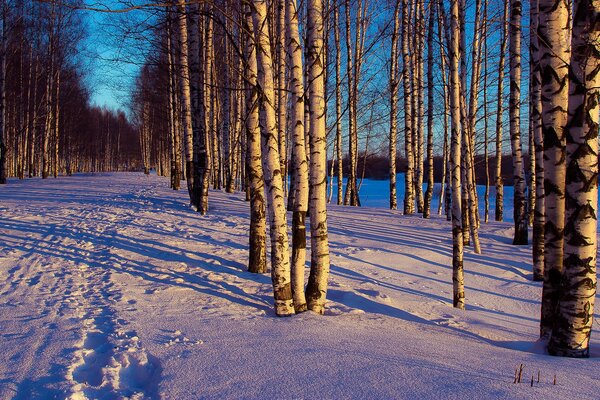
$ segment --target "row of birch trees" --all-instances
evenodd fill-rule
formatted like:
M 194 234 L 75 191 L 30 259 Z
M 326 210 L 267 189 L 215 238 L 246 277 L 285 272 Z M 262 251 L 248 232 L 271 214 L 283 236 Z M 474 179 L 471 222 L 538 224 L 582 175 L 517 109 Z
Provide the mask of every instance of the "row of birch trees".
M 167 8 L 159 30 L 156 61 L 145 66 L 139 79 L 136 103 L 146 170 L 155 164 L 161 173 L 170 174 L 174 189 L 185 177 L 192 205 L 201 213 L 208 213 L 208 187 L 246 190 L 251 209 L 249 270 L 266 272 L 266 216 L 270 224 L 272 276 L 277 315 L 286 315 L 308 309 L 323 312 L 328 264 L 325 202 L 336 194 L 338 204 L 360 205 L 358 160 L 360 140 L 367 145 L 374 113 L 387 115 L 390 189 L 390 208 L 397 209 L 397 137 L 403 133 L 404 214 L 421 213 L 426 219 L 431 213 L 434 184 L 433 163 L 436 147 L 443 158 L 438 213 L 445 211 L 452 225 L 454 305 L 464 309 L 463 246 L 472 244 L 474 253 L 481 253 L 478 231 L 482 220 L 488 222 L 490 186 L 495 186 L 495 220 L 503 220 L 503 143 L 509 142 L 514 200 L 514 245 L 528 244 L 528 226 L 533 226 L 533 280 L 543 280 L 541 334 L 553 354 L 587 356 L 595 292 L 598 101 L 598 1 L 530 0 L 527 37 L 523 28 L 523 4 L 519 1 L 476 0 L 469 5 L 463 0 L 396 0 L 378 4 L 366 0 L 310 1 L 299 9 L 296 1 L 245 1 L 242 6 L 226 1 L 196 4 L 177 3 Z M 305 289 L 306 215 L 311 215 L 311 273 Z M 480 217 L 476 174 L 484 169 L 484 217 Z M 291 255 L 287 233 L 286 208 L 292 212 Z M 375 77 L 377 72 L 388 71 L 387 90 Z M 524 135 L 521 113 L 527 103 L 528 131 Z M 382 38 L 389 46 L 377 47 Z M 375 10 L 382 4 L 383 16 Z M 386 48 L 390 57 L 380 57 Z M 522 91 L 530 98 L 524 103 Z
M 600 2 L 593 0 L 576 0 L 572 2 L 557 0 L 530 0 L 529 61 L 529 121 L 531 175 L 529 201 L 533 226 L 533 280 L 543 280 L 540 328 L 541 339 L 547 342 L 549 352 L 555 356 L 588 357 L 596 288 L 598 152 L 600 69 Z M 464 124 L 463 106 L 465 100 L 461 78 L 463 53 L 461 48 L 464 2 L 453 0 L 451 4 L 450 31 L 448 43 L 451 135 L 450 164 L 452 204 L 454 306 L 464 309 L 464 292 L 462 256 L 464 211 L 461 197 L 464 187 L 472 184 L 461 170 L 469 166 L 461 157 L 469 157 L 467 128 Z M 507 1 L 509 27 L 508 32 L 510 93 L 509 108 L 510 132 L 513 162 L 515 201 L 515 244 L 527 244 L 529 217 L 527 213 L 520 140 L 521 38 L 522 4 L 520 0 Z
M 80 14 L 71 8 L 52 1 L 44 2 L 21 0 L 3 0 L 0 5 L 2 27 L 0 45 L 0 183 L 6 183 L 8 176 L 21 178 L 39 176 L 43 178 L 81 171 L 95 171 L 139 168 L 140 161 L 137 131 L 123 114 L 91 106 L 89 92 L 84 83 L 81 59 L 79 55 L 81 43 L 85 36 L 83 22 Z
M 241 3 L 225 1 L 212 4 L 187 4 L 183 0 L 166 8 L 158 31 L 161 38 L 156 51 L 157 62 L 149 63 L 142 69 L 136 94 L 136 117 L 139 121 L 144 164 L 147 171 L 155 160 L 161 171 L 171 176 L 171 187 L 178 189 L 181 178 L 185 179 L 191 203 L 200 214 L 209 213 L 208 190 L 210 185 L 232 191 L 243 186 L 250 202 L 251 216 L 249 235 L 249 270 L 258 273 L 267 272 L 267 219 L 271 245 L 271 270 L 276 315 L 285 316 L 308 310 L 323 314 L 329 269 L 326 204 L 327 170 L 325 102 L 324 2 L 316 0 L 307 1 L 301 10 L 295 0 L 275 1 L 249 0 Z M 309 277 L 305 283 L 306 245 L 306 217 L 310 215 L 311 265 Z M 287 208 L 292 212 L 292 240 L 289 246 Z M 153 157 L 147 150 L 155 143 L 161 146 Z M 300 34 L 299 21 L 301 12 L 304 17 L 303 38 Z M 292 181 L 287 185 L 288 165 Z

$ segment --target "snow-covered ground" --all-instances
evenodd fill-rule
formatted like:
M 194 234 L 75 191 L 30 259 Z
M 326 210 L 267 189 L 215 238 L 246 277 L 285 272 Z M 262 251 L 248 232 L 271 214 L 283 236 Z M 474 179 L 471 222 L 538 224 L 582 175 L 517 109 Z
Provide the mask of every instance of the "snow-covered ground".
M 591 359 L 579 360 L 548 357 L 536 343 L 541 286 L 530 281 L 530 246 L 511 246 L 512 223 L 494 223 L 481 226 L 482 256 L 466 251 L 465 271 L 467 311 L 451 308 L 451 240 L 448 222 L 436 216 L 429 220 L 383 209 L 330 207 L 329 222 L 332 263 L 328 307 L 325 317 L 309 313 L 282 319 L 274 317 L 269 276 L 246 273 L 248 208 L 241 195 L 210 192 L 210 214 L 202 218 L 187 206 L 187 192 L 169 190 L 167 178 L 121 173 L 16 181 L 0 188 L 0 398 L 154 398 L 177 399 L 214 398 L 249 398 L 562 399 L 597 399 L 600 392 L 600 341 L 593 331 Z M 518 365 L 524 364 L 523 383 L 512 384 Z

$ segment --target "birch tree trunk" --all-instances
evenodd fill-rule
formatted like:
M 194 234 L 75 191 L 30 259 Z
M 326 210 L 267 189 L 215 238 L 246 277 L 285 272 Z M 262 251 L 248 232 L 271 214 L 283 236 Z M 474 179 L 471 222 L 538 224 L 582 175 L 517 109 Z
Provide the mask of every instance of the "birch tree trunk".
M 597 224 L 598 184 L 598 149 L 600 82 L 600 54 L 599 50 L 600 36 L 600 0 L 576 0 L 573 17 L 572 50 L 570 69 L 568 116 L 566 131 L 566 153 L 567 157 L 566 178 L 566 218 L 564 242 L 564 266 L 557 311 L 548 348 L 549 354 L 573 357 L 589 357 L 589 344 L 593 321 L 596 292 Z
M 286 33 L 285 20 L 285 6 L 286 0 L 278 0 L 278 37 L 277 41 L 278 57 L 277 71 L 279 86 L 277 91 L 278 133 L 280 165 L 284 188 L 284 194 L 287 194 L 287 179 L 288 175 L 287 168 L 287 117 L 286 112 L 288 107 L 286 85 L 286 54 L 285 37 Z
M 269 210 L 271 245 L 271 271 L 275 302 L 275 311 L 278 316 L 288 316 L 294 314 L 294 310 L 291 286 L 291 276 L 287 227 L 283 190 L 283 184 L 280 167 L 278 149 L 278 135 L 275 110 L 275 97 L 271 50 L 271 41 L 269 35 L 265 0 L 253 0 L 253 19 L 257 49 L 258 77 L 258 85 L 262 89 L 260 121 L 261 135 L 262 163 Z
M 308 166 L 306 155 L 304 120 L 304 94 L 302 56 L 302 50 L 298 28 L 298 13 L 296 0 L 286 0 L 285 23 L 287 30 L 287 49 L 288 63 L 290 67 L 290 86 L 291 98 L 290 119 L 292 123 L 293 167 L 292 175 L 294 192 L 290 192 L 290 196 L 295 196 L 293 213 L 292 234 L 292 289 L 295 312 L 302 312 L 307 310 L 304 288 L 305 278 L 306 246 L 306 227 L 305 222 L 309 198 Z
M 434 24 L 435 16 L 433 3 L 430 3 L 429 17 L 427 35 L 427 94 L 428 98 L 427 103 L 428 107 L 427 112 L 427 188 L 425 193 L 423 213 L 423 218 L 429 218 L 431 209 L 431 203 L 433 194 L 434 180 L 433 127 L 434 118 L 433 117 L 434 86 L 433 77 L 433 54 L 434 32 Z
M 511 0 L 510 7 L 509 41 L 510 63 L 510 100 L 509 104 L 510 124 L 510 132 L 513 166 L 514 206 L 514 218 L 515 230 L 513 242 L 514 245 L 526 245 L 528 242 L 528 222 L 525 192 L 526 184 L 524 174 L 523 160 L 521 146 L 520 121 L 520 110 L 521 100 L 520 96 L 521 76 L 521 29 L 522 7 L 521 0 Z
M 206 119 L 202 80 L 203 74 L 203 60 L 200 59 L 200 25 L 199 4 L 194 4 L 189 6 L 190 17 L 189 30 L 190 84 L 192 115 L 192 126 L 193 148 L 192 161 L 193 169 L 190 174 L 193 176 L 192 191 L 192 204 L 201 215 L 205 215 L 208 211 L 208 191 L 204 188 L 205 181 L 204 177 L 208 173 L 207 168 L 207 151 L 206 144 L 205 119 Z
M 542 338 L 550 337 L 556 316 L 559 286 L 563 269 L 563 242 L 565 215 L 565 189 L 566 175 L 565 152 L 565 130 L 567 122 L 568 96 L 569 91 L 568 78 L 568 62 L 570 58 L 570 44 L 571 34 L 569 26 L 569 4 L 567 0 L 539 0 L 539 22 L 541 86 L 543 145 L 544 151 L 545 222 L 544 229 L 544 281 L 542 295 L 540 334 Z
M 402 29 L 401 34 L 403 62 L 403 74 L 404 107 L 405 125 L 404 131 L 405 137 L 405 156 L 407 164 L 405 180 L 404 214 L 412 214 L 415 212 L 414 205 L 415 207 L 414 180 L 414 162 L 412 122 L 413 116 L 412 102 L 411 73 L 410 67 L 409 36 L 408 32 L 410 21 L 408 5 L 408 0 L 402 0 Z
M 248 270 L 253 273 L 267 273 L 266 236 L 266 210 L 264 192 L 264 179 L 261 161 L 261 149 L 259 121 L 259 91 L 257 79 L 258 71 L 256 55 L 256 46 L 254 38 L 247 38 L 245 45 L 245 59 L 247 63 L 244 70 L 246 74 L 246 87 L 248 94 L 246 98 L 246 115 L 245 126 L 247 141 L 247 166 L 248 188 L 250 196 L 250 219 L 249 242 L 249 255 Z M 244 28 L 251 35 L 254 30 L 251 8 L 245 5 Z
M 311 244 L 311 268 L 306 289 L 306 294 L 308 309 L 319 314 L 323 314 L 325 305 L 330 265 L 328 239 L 326 199 L 326 168 L 327 164 L 326 145 L 325 102 L 325 84 L 323 71 L 325 67 L 323 39 L 324 30 L 323 17 L 323 0 L 309 0 L 307 7 L 307 23 L 309 79 L 310 107 L 310 147 L 311 151 L 310 164 L 310 200 Z
M 415 72 L 413 89 L 416 93 L 414 110 L 413 110 L 415 121 L 413 136 L 416 140 L 414 141 L 415 163 L 415 183 L 417 207 L 417 212 L 423 213 L 424 207 L 423 181 L 424 175 L 423 167 L 424 151 L 424 129 L 423 125 L 424 113 L 424 62 L 423 57 L 425 22 L 423 0 L 416 0 L 415 15 L 415 29 L 416 31 L 414 35 L 415 45 L 413 49 L 415 64 L 413 67 Z
M 336 84 L 335 92 L 336 100 L 336 147 L 337 169 L 337 204 L 339 205 L 343 204 L 343 172 L 342 139 L 342 125 L 341 127 L 342 109 L 341 80 L 341 50 L 339 20 L 339 5 L 335 4 L 334 7 L 334 27 L 335 53 L 335 66 L 336 76 L 335 80 Z
M 534 208 L 532 247 L 533 269 L 533 281 L 543 281 L 544 277 L 544 188 L 543 149 L 543 142 L 541 122 L 541 76 L 539 60 L 538 27 L 538 0 L 530 0 L 530 112 L 530 134 L 533 138 L 535 150 L 534 154 L 535 160 L 534 164 L 535 168 L 534 188 L 535 194 L 534 199 L 535 203 Z
M 504 188 L 502 174 L 502 158 L 503 154 L 502 149 L 503 123 L 502 119 L 503 111 L 504 73 L 505 65 L 506 49 L 508 38 L 508 19 L 509 1 L 505 1 L 502 20 L 503 24 L 502 35 L 500 49 L 500 57 L 498 67 L 497 108 L 496 113 L 496 140 L 495 159 L 496 157 L 495 180 L 496 195 L 495 204 L 495 221 L 503 221 L 503 214 Z
M 193 139 L 192 124 L 191 105 L 190 82 L 189 68 L 188 59 L 189 59 L 187 19 L 187 15 L 185 7 L 185 0 L 178 0 L 177 7 L 178 14 L 179 46 L 179 78 L 183 127 L 186 167 L 186 179 L 189 197 L 193 204 L 193 190 L 194 186 L 193 165 Z
M 459 0 L 451 0 L 451 25 L 450 34 L 451 40 L 448 44 L 449 49 L 450 87 L 451 135 L 450 165 L 452 180 L 452 220 L 453 254 L 452 264 L 453 270 L 452 276 L 453 284 L 453 306 L 460 309 L 464 309 L 465 305 L 463 259 L 462 217 L 461 206 L 461 174 L 460 170 L 461 154 L 461 126 L 460 106 L 459 45 L 460 38 L 459 25 Z
M 390 209 L 394 210 L 397 209 L 396 178 L 396 153 L 397 131 L 397 102 L 398 80 L 397 63 L 398 57 L 397 53 L 398 45 L 399 23 L 400 1 L 396 0 L 393 17 L 393 28 L 391 40 L 390 69 L 390 121 L 389 144 L 389 161 Z

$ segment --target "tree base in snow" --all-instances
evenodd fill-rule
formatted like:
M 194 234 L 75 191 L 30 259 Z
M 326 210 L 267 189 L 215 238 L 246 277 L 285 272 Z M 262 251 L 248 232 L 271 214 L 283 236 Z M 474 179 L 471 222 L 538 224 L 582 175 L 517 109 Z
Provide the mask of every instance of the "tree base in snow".
M 291 316 L 295 314 L 295 312 L 292 300 L 276 300 L 275 305 L 275 311 L 277 316 L 280 317 L 287 317 Z
M 547 348 L 549 354 L 555 356 L 577 358 L 589 358 L 589 347 L 584 348 L 575 348 L 563 347 L 555 343 L 551 340 Z

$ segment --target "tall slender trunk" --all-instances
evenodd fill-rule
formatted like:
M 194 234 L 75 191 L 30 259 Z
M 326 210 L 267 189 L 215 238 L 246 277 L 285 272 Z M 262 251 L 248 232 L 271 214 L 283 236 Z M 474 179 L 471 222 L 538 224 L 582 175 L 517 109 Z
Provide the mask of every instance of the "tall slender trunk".
M 285 6 L 286 0 L 277 0 L 278 11 L 277 16 L 278 25 L 277 29 L 278 35 L 277 41 L 278 59 L 277 67 L 278 83 L 277 93 L 278 99 L 277 103 L 278 123 L 278 133 L 280 165 L 284 187 L 284 194 L 287 194 L 287 180 L 288 176 L 287 167 L 287 117 L 286 113 L 288 105 L 286 86 L 286 60 L 285 37 L 286 33 L 285 18 Z
M 179 78 L 184 140 L 186 167 L 186 179 L 189 197 L 193 204 L 193 190 L 194 186 L 193 163 L 193 142 L 192 121 L 189 66 L 188 62 L 189 58 L 187 18 L 187 14 L 184 0 L 178 0 L 177 7 L 178 12 L 177 17 L 178 21 L 179 45 Z
M 411 214 L 415 212 L 414 207 L 415 203 L 414 184 L 414 162 L 412 121 L 413 117 L 411 79 L 410 53 L 409 44 L 410 39 L 408 30 L 410 23 L 410 18 L 408 0 L 402 0 L 402 28 L 401 33 L 403 68 L 402 76 L 403 78 L 404 104 L 404 109 L 405 125 L 404 129 L 405 141 L 405 156 L 407 165 L 405 175 L 404 214 Z
M 434 26 L 435 16 L 433 3 L 430 3 L 427 39 L 427 99 L 428 106 L 427 111 L 427 188 L 425 193 L 423 213 L 423 218 L 429 218 L 430 215 L 434 184 L 434 179 L 433 124 L 434 120 L 433 113 L 434 103 L 433 60 Z
M 294 313 L 291 285 L 291 278 L 286 213 L 283 194 L 283 185 L 279 162 L 278 145 L 278 136 L 274 106 L 275 97 L 271 50 L 271 43 L 268 31 L 266 4 L 266 0 L 253 0 L 253 18 L 257 49 L 258 73 L 258 82 L 262 90 L 260 121 L 261 135 L 262 163 L 269 210 L 271 245 L 272 280 L 274 292 L 276 315 L 281 316 L 287 316 Z
M 201 52 L 200 37 L 200 24 L 201 18 L 199 14 L 199 5 L 194 4 L 189 7 L 190 18 L 189 19 L 189 36 L 190 80 L 189 84 L 191 96 L 192 118 L 192 136 L 193 140 L 192 155 L 192 171 L 190 175 L 193 175 L 192 196 L 192 204 L 200 214 L 205 215 L 208 211 L 208 192 L 204 187 L 207 170 L 207 156 L 205 122 L 206 118 L 203 92 L 203 61 L 200 57 Z
M 341 127 L 342 109 L 341 80 L 341 46 L 340 39 L 339 16 L 339 6 L 337 3 L 334 7 L 334 25 L 335 51 L 335 77 L 336 119 L 336 147 L 337 169 L 337 204 L 339 205 L 343 204 L 343 167 L 342 162 L 343 158 L 342 153 L 342 125 Z
M 521 146 L 520 119 L 520 112 L 521 98 L 520 94 L 521 78 L 521 29 L 522 7 L 521 0 L 511 0 L 510 9 L 509 39 L 510 65 L 510 99 L 509 104 L 510 126 L 510 134 L 512 154 L 513 168 L 514 206 L 514 219 L 515 229 L 513 243 L 515 245 L 524 245 L 528 243 L 528 220 L 526 210 L 526 200 L 525 193 L 526 187 Z
M 506 50 L 508 39 L 508 19 L 509 1 L 505 1 L 502 20 L 503 24 L 502 35 L 500 49 L 500 57 L 498 67 L 497 105 L 496 116 L 496 136 L 495 157 L 496 161 L 495 172 L 495 186 L 496 190 L 495 209 L 495 221 L 503 221 L 503 214 L 504 188 L 502 174 L 502 149 L 503 123 L 502 119 L 503 113 L 504 72 L 505 66 Z
M 414 84 L 413 89 L 417 95 L 413 97 L 415 104 L 413 112 L 415 124 L 413 135 L 414 140 L 415 162 L 415 183 L 417 207 L 417 212 L 423 213 L 424 207 L 423 180 L 424 176 L 423 164 L 424 160 L 424 127 L 423 123 L 424 115 L 424 63 L 423 56 L 425 24 L 424 9 L 424 0 L 416 0 L 415 15 L 415 29 L 416 31 L 414 35 L 415 45 L 413 49 L 415 64 L 413 67 L 416 72 L 414 75 Z
M 557 309 L 548 350 L 550 354 L 573 357 L 589 357 L 589 344 L 593 321 L 596 292 L 596 282 L 598 178 L 598 145 L 600 85 L 600 56 L 598 50 L 598 44 L 600 40 L 600 0 L 577 0 L 573 15 L 572 54 L 569 73 L 570 82 L 569 87 L 568 120 L 566 128 L 566 153 L 567 157 L 566 180 L 566 218 L 564 242 L 564 267 Z
M 534 196 L 534 200 L 533 237 L 532 235 L 533 280 L 538 281 L 543 281 L 544 277 L 544 191 L 543 142 L 541 120 L 541 75 L 539 59 L 538 26 L 538 0 L 530 0 L 530 94 L 529 98 L 530 120 L 530 134 L 533 138 L 535 150 L 530 156 L 535 158 L 534 167 L 534 182 L 531 186 Z
M 489 23 L 488 18 L 488 0 L 484 0 L 483 5 L 483 33 L 482 37 L 483 45 L 483 104 L 484 126 L 484 158 L 485 180 L 484 207 L 484 222 L 489 223 L 489 191 L 490 185 L 489 162 L 489 154 L 488 113 L 488 97 L 487 93 L 488 75 L 488 27 Z
M 453 254 L 452 263 L 453 271 L 452 275 L 453 285 L 453 304 L 455 308 L 464 309 L 465 305 L 463 259 L 462 217 L 461 206 L 461 174 L 460 170 L 461 156 L 461 129 L 460 102 L 459 51 L 460 34 L 459 29 L 459 0 L 451 0 L 451 17 L 450 21 L 451 27 L 451 40 L 448 44 L 449 50 L 450 84 L 451 136 L 450 167 L 452 178 L 452 220 Z
M 389 144 L 389 178 L 390 192 L 389 205 L 392 210 L 397 209 L 396 178 L 396 154 L 397 132 L 397 105 L 398 77 L 397 66 L 398 54 L 397 56 L 398 45 L 399 23 L 400 1 L 396 0 L 393 17 L 393 28 L 391 40 L 390 69 L 390 121 Z
M 569 88 L 568 80 L 571 36 L 569 20 L 569 2 L 565 0 L 539 0 L 539 24 L 538 28 L 540 56 L 542 117 L 544 164 L 545 211 L 544 240 L 544 281 L 542 293 L 540 336 L 545 339 L 551 335 L 553 324 L 557 316 L 558 296 L 563 266 L 563 241 L 565 217 L 565 187 L 566 177 L 565 148 L 566 144 L 565 131 L 567 125 Z
M 256 55 L 256 45 L 253 38 L 248 38 L 245 42 L 245 56 L 246 64 L 244 70 L 246 74 L 246 89 L 248 93 L 246 97 L 246 113 L 245 128 L 247 140 L 247 166 L 248 188 L 250 196 L 249 260 L 248 265 L 248 270 L 253 273 L 265 273 L 267 269 L 266 238 L 266 213 L 263 171 L 261 161 L 261 150 L 259 120 L 259 89 L 257 85 L 258 69 Z M 252 14 L 249 7 L 245 4 L 244 30 L 250 33 L 254 31 Z
M 309 176 L 306 155 L 304 120 L 304 94 L 302 56 L 302 50 L 298 28 L 298 13 L 296 0 L 286 0 L 285 23 L 287 30 L 287 55 L 290 68 L 290 86 L 291 98 L 290 119 L 292 123 L 293 168 L 292 175 L 294 192 L 290 192 L 290 196 L 294 196 L 294 203 L 292 229 L 293 236 L 292 241 L 292 289 L 295 311 L 302 312 L 307 310 L 304 288 L 305 278 L 306 246 L 306 227 L 305 222 L 309 198 Z
M 325 97 L 325 82 L 323 72 L 325 67 L 324 58 L 323 34 L 324 34 L 322 13 L 323 5 L 323 0 L 309 0 L 308 4 L 307 31 L 309 50 L 309 57 L 307 61 L 309 65 L 309 88 L 311 106 L 310 143 L 311 154 L 310 163 L 310 197 L 309 201 L 311 229 L 311 268 L 306 289 L 306 296 L 309 310 L 320 314 L 324 313 L 330 265 L 327 222 L 326 195 L 326 167 L 327 163 L 326 150 Z

